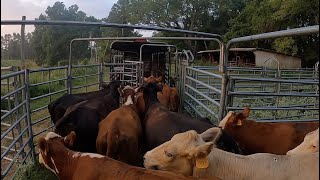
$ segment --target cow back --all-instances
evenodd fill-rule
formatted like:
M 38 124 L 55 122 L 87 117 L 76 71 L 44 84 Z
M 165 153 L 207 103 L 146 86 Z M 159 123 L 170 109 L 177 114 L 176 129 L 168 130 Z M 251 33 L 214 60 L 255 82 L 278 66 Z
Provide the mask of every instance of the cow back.
M 145 116 L 143 123 L 144 131 L 145 131 L 145 135 L 146 151 L 150 150 L 171 139 L 173 135 L 190 130 L 194 130 L 201 133 L 212 127 L 216 127 L 215 125 L 203 122 L 196 118 L 193 118 L 187 115 L 169 111 L 169 110 L 164 107 L 159 103 L 155 103 L 149 107 Z M 235 153 L 240 154 L 241 152 L 234 140 L 229 136 L 225 133 L 223 133 L 222 137 L 218 140 L 217 147 L 226 151 Z

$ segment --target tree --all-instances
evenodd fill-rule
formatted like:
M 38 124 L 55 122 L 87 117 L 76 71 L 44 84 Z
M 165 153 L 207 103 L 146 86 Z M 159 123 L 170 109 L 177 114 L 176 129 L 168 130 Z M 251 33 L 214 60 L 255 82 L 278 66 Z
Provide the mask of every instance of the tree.
M 58 61 L 68 59 L 69 55 L 69 44 L 72 39 L 82 37 L 90 37 L 88 36 L 101 37 L 101 32 L 99 27 L 65 26 L 41 26 L 37 25 L 39 26 L 35 26 L 35 30 L 33 34 L 32 43 L 35 49 L 36 62 L 39 64 L 45 63 L 51 66 L 57 64 Z M 77 21 L 86 21 L 97 22 L 98 20 L 91 16 L 88 18 L 84 12 L 80 11 L 77 5 L 73 5 L 68 8 L 66 8 L 63 2 L 55 2 L 53 6 L 48 6 L 45 12 L 47 14 L 41 14 L 38 19 L 47 20 L 54 20 Z M 90 56 L 90 51 L 88 47 L 88 42 L 81 41 L 73 43 L 72 59 L 77 60 L 82 59 Z
M 231 27 L 225 37 L 227 40 L 231 38 L 280 30 L 292 28 L 303 27 L 319 24 L 319 1 L 315 0 L 308 0 L 304 1 L 296 0 L 279 0 L 275 1 L 265 0 L 251 0 L 246 6 L 244 10 L 235 18 L 229 21 Z M 303 61 L 302 66 L 312 67 L 318 58 L 319 52 L 313 50 L 319 48 L 319 35 L 312 35 L 310 36 L 283 38 L 272 40 L 259 41 L 243 44 L 242 45 L 273 49 L 279 52 L 295 55 L 297 54 L 301 56 Z
M 113 5 L 109 14 L 107 18 L 101 19 L 105 22 L 112 23 L 127 24 L 131 24 L 130 19 L 130 15 L 131 17 L 134 12 L 131 11 L 131 9 L 132 3 L 128 0 L 118 0 L 118 2 Z M 131 36 L 137 37 L 141 37 L 142 35 L 137 32 L 134 31 L 134 29 L 123 28 L 119 29 L 113 28 L 101 28 L 102 30 L 102 36 L 105 37 L 120 37 L 118 36 L 125 37 L 133 37 Z M 100 41 L 102 42 L 98 42 L 98 46 L 101 47 L 98 56 L 101 59 L 105 59 L 105 57 L 107 57 L 108 52 L 107 50 L 110 46 L 110 42 L 106 41 Z

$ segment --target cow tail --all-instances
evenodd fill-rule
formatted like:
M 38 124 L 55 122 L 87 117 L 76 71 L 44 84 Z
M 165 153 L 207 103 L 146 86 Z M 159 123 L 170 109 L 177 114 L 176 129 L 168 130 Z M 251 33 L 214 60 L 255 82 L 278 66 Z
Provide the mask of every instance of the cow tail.
M 107 141 L 108 145 L 107 146 L 107 150 L 106 155 L 109 157 L 114 158 L 112 159 L 117 159 L 117 153 L 118 149 L 119 133 L 115 128 L 112 128 L 111 132 L 109 133 L 107 137 Z

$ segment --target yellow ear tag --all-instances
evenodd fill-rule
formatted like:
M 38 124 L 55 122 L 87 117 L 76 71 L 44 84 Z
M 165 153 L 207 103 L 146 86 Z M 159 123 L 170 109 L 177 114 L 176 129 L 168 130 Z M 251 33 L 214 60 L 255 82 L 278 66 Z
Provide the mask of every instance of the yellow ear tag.
M 200 158 L 196 159 L 196 167 L 200 169 L 203 169 L 208 168 L 209 164 L 209 162 L 207 158 L 205 156 L 204 158 Z

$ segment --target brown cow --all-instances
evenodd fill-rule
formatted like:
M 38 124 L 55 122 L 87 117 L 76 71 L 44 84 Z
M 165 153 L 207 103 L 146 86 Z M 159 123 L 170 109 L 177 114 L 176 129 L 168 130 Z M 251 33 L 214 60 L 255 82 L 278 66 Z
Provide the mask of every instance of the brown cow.
M 173 173 L 160 171 L 150 170 L 145 169 L 128 165 L 119 161 L 114 160 L 108 157 L 92 153 L 82 153 L 70 150 L 66 146 L 71 147 L 77 135 L 73 132 L 64 138 L 59 135 L 52 132 L 50 132 L 43 138 L 42 136 L 38 141 L 38 145 L 40 150 L 39 159 L 40 164 L 42 164 L 48 169 L 52 171 L 59 179 L 64 180 L 103 180 L 107 179 L 112 180 L 124 179 L 129 180 L 162 180 L 166 179 L 170 180 L 197 179 L 193 177 L 189 177 Z
M 149 150 L 171 139 L 171 137 L 177 133 L 184 132 L 193 129 L 200 133 L 216 125 L 206 123 L 206 118 L 194 118 L 184 114 L 170 111 L 161 104 L 159 102 L 157 98 L 157 91 L 161 90 L 158 85 L 154 83 L 150 83 L 143 87 L 142 86 L 146 110 L 145 118 L 142 121 L 143 128 L 144 132 L 144 139 L 145 147 L 144 151 Z M 217 147 L 221 149 L 239 154 L 242 153 L 233 139 L 223 132 L 223 135 L 219 139 Z
M 123 89 L 122 93 L 124 101 L 122 107 L 112 111 L 106 118 L 99 123 L 99 129 L 97 138 L 96 143 L 97 152 L 117 160 L 133 165 L 138 165 L 139 159 L 139 151 L 141 143 L 142 137 L 142 129 L 140 120 L 137 109 L 134 104 L 133 100 L 135 93 L 134 88 L 127 86 Z
M 157 93 L 157 97 L 160 103 L 165 107 L 171 111 L 175 112 L 179 112 L 178 111 L 180 104 L 180 97 L 176 87 L 169 87 L 165 82 L 164 84 L 163 80 L 162 76 L 161 76 L 157 78 L 153 76 L 151 76 L 147 78 L 145 76 L 144 81 L 144 82 L 148 84 L 149 83 L 158 83 L 160 86 L 162 90 L 162 91 Z
M 302 143 L 306 134 L 318 128 L 319 126 L 319 122 L 282 122 L 276 123 L 258 122 L 247 119 L 249 115 L 250 110 L 247 106 L 242 113 L 236 114 L 233 112 L 229 112 L 227 116 L 224 120 L 220 122 L 219 126 L 232 136 L 234 140 L 238 143 L 238 145 L 247 151 L 246 154 L 263 153 L 269 153 L 281 155 L 284 155 L 290 150 Z

